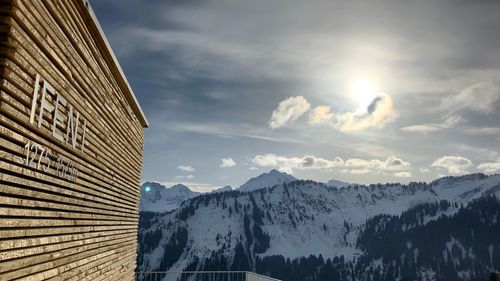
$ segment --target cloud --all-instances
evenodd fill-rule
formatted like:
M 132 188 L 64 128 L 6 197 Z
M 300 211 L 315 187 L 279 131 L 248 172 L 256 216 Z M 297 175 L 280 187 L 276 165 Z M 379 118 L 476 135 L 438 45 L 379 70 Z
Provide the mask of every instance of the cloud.
M 421 133 L 425 134 L 449 128 L 451 128 L 459 124 L 466 122 L 466 121 L 462 116 L 458 115 L 451 115 L 440 123 L 431 123 L 415 125 L 404 127 L 401 128 L 402 131 L 413 133 Z
M 318 125 L 325 122 L 329 121 L 333 118 L 333 114 L 330 110 L 329 106 L 320 105 L 322 106 L 318 106 L 310 113 L 309 118 L 308 124 L 313 125 Z
M 404 178 L 408 178 L 412 177 L 412 173 L 410 172 L 398 172 L 393 174 L 397 177 Z
M 311 110 L 319 105 L 330 105 L 333 112 L 342 113 L 355 110 L 348 107 L 353 100 L 347 97 L 349 81 L 361 75 L 376 82 L 392 95 L 395 110 L 409 123 L 387 123 L 399 127 L 427 122 L 439 123 L 442 119 L 422 119 L 426 108 L 438 107 L 443 93 L 462 90 L 480 81 L 492 81 L 499 85 L 500 45 L 498 9 L 482 1 L 369 1 L 360 5 L 353 1 L 336 2 L 323 0 L 320 6 L 308 1 L 295 1 L 287 6 L 279 1 L 237 1 L 212 2 L 208 1 L 154 1 L 130 0 L 124 6 L 122 0 L 93 1 L 103 8 L 99 15 L 120 60 L 136 88 L 142 89 L 138 97 L 151 122 L 145 155 L 144 178 L 164 178 L 164 159 L 179 159 L 196 151 L 210 151 L 225 157 L 238 155 L 238 148 L 247 147 L 253 157 L 266 143 L 268 151 L 291 156 L 314 155 L 354 155 L 367 159 L 377 158 L 382 160 L 391 155 L 418 155 L 419 160 L 429 164 L 441 156 L 439 143 L 459 142 L 479 144 L 497 150 L 500 135 L 475 141 L 473 137 L 451 134 L 440 134 L 434 138 L 416 139 L 409 135 L 380 131 L 361 138 L 347 134 L 312 129 L 288 130 L 270 130 L 266 124 L 278 102 L 288 97 L 303 95 L 312 105 Z M 495 118 L 476 120 L 465 113 L 471 124 L 493 127 L 498 125 Z M 227 100 L 222 101 L 204 98 L 206 92 L 230 93 Z M 187 123 L 198 124 L 188 130 L 203 132 L 207 135 L 178 131 Z M 260 126 L 266 131 L 247 131 L 243 123 Z M 198 161 L 210 163 L 210 153 L 200 153 Z M 309 140 L 318 141 L 307 145 L 295 145 L 295 140 Z M 308 111 L 295 124 L 308 122 Z M 214 134 L 209 124 L 223 124 Z M 207 179 L 216 182 L 218 173 L 210 173 Z M 220 157 L 215 159 L 212 168 L 218 169 Z M 234 176 L 236 181 L 244 181 L 242 173 Z M 175 165 L 170 177 L 187 172 L 175 171 Z M 374 14 L 384 20 L 372 21 Z M 213 135 L 225 137 L 218 142 Z M 419 40 L 415 40 L 415 32 L 420 32 Z M 496 159 L 486 159 L 476 163 L 489 162 Z M 381 150 L 372 150 L 371 146 L 379 146 Z M 119 52 L 129 48 L 129 53 Z M 364 176 L 359 181 L 368 181 Z
M 193 179 L 194 177 L 195 176 L 191 174 L 189 175 L 183 175 L 175 176 L 176 179 Z
M 467 122 L 467 120 L 460 115 L 451 115 L 443 121 L 440 125 L 444 128 L 451 128 L 457 125 Z
M 328 122 L 335 128 L 343 132 L 347 132 L 358 131 L 369 128 L 381 128 L 395 119 L 397 115 L 394 109 L 392 98 L 387 93 L 379 93 L 370 103 L 366 108 L 359 108 L 356 112 L 338 113 L 331 112 L 330 106 L 320 105 L 313 109 L 309 116 L 308 124 L 313 126 Z M 285 126 L 292 123 L 309 110 L 310 106 L 309 102 L 302 96 L 288 98 L 281 102 L 278 107 L 273 112 L 269 125 L 273 129 Z
M 415 125 L 403 127 L 400 129 L 403 131 L 413 133 L 421 133 L 425 134 L 441 130 L 441 128 L 437 125 L 439 124 L 422 124 L 418 125 Z
M 452 112 L 463 109 L 466 109 L 483 113 L 488 114 L 494 111 L 496 107 L 495 105 L 498 100 L 500 100 L 500 88 L 495 84 L 491 82 L 480 82 L 465 89 L 459 94 L 455 96 L 449 96 L 443 99 L 440 106 L 441 110 L 452 111 Z
M 256 166 L 272 168 L 276 168 L 283 172 L 292 173 L 294 169 L 301 170 L 328 170 L 339 169 L 345 173 L 359 174 L 387 172 L 397 172 L 406 171 L 410 169 L 411 164 L 399 158 L 392 156 L 384 160 L 374 159 L 369 160 L 361 159 L 349 159 L 345 161 L 341 158 L 337 157 L 331 160 L 317 157 L 315 156 L 291 157 L 280 156 L 275 154 L 266 154 L 262 155 L 257 155 L 251 160 Z
M 184 132 L 202 134 L 224 138 L 244 138 L 279 143 L 285 143 L 304 144 L 305 141 L 295 138 L 270 135 L 261 128 L 244 123 L 221 123 L 199 122 L 177 122 L 173 123 L 164 124 L 165 129 L 170 130 L 174 130 L 178 132 Z
M 121 30 L 122 36 L 135 39 L 131 43 L 121 49 L 123 54 L 130 55 L 141 52 L 154 52 L 158 54 L 171 52 L 175 53 L 175 57 L 171 57 L 172 61 L 179 69 L 171 73 L 166 74 L 171 78 L 181 80 L 196 77 L 223 79 L 239 79 L 246 74 L 250 80 L 258 77 L 280 75 L 273 69 L 265 69 L 255 61 L 266 59 L 256 49 L 251 47 L 243 42 L 239 42 L 232 40 L 224 40 L 217 35 L 195 30 L 184 30 L 147 28 L 135 26 L 128 26 Z
M 405 171 L 410 169 L 411 164 L 395 156 L 391 156 L 384 160 L 374 159 L 369 160 L 361 159 L 350 159 L 345 162 L 345 167 L 348 168 L 358 170 L 368 170 L 374 172 L 374 171 L 387 172 L 392 172 Z
M 258 168 L 253 166 L 248 169 L 250 170 L 258 170 Z
M 500 135 L 500 127 L 484 127 L 482 128 L 471 128 L 467 130 L 467 133 L 477 135 L 477 134 L 486 135 L 496 135 L 496 134 Z
M 277 168 L 281 171 L 289 173 L 293 173 L 293 169 L 305 170 L 306 169 L 331 169 L 337 167 L 343 166 L 343 160 L 338 157 L 333 160 L 329 160 L 313 156 L 293 157 L 289 157 L 281 156 L 274 154 L 265 154 L 263 155 L 257 155 L 252 159 L 252 163 L 257 166 L 264 167 L 270 167 Z
M 190 165 L 179 165 L 177 168 L 178 170 L 188 172 L 192 172 L 196 170 Z
M 222 162 L 220 166 L 218 167 L 225 168 L 232 167 L 236 166 L 236 165 L 235 161 L 231 158 L 224 158 L 220 160 L 222 161 Z
M 485 172 L 486 173 L 495 173 L 500 172 L 500 162 L 486 162 L 488 163 L 483 163 L 477 166 L 477 169 Z
M 306 112 L 310 109 L 310 103 L 302 96 L 295 97 L 291 97 L 287 99 L 280 102 L 277 108 L 273 112 L 269 124 L 270 128 L 274 129 L 279 128 L 285 126 L 294 122 Z
M 499 159 L 500 155 L 499 151 L 495 148 L 491 149 L 487 148 L 473 146 L 465 144 L 449 144 L 449 147 L 455 151 L 459 154 L 463 153 L 461 154 L 475 155 L 473 156 L 479 159 L 484 159 L 481 161 L 488 162 L 496 162 L 497 159 Z
M 431 165 L 431 167 L 435 167 L 440 168 L 447 169 L 449 173 L 454 174 L 463 174 L 468 172 L 468 171 L 473 165 L 472 161 L 464 157 L 460 156 L 444 156 L 434 161 Z
M 345 169 L 341 172 L 345 173 L 358 174 L 367 174 L 372 172 L 372 170 L 366 169 L 355 169 L 347 170 L 349 169 Z
M 369 128 L 381 128 L 396 118 L 397 114 L 394 108 L 392 98 L 387 93 L 379 93 L 377 97 L 369 104 L 367 108 L 359 110 L 356 112 L 351 112 L 340 114 L 334 114 L 334 128 L 338 129 L 342 132 L 349 132 L 358 131 Z

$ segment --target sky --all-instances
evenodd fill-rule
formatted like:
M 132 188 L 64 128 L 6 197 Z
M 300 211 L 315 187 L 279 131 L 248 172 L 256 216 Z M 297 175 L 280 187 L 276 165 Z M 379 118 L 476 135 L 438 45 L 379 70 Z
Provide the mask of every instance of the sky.
M 183 183 L 195 190 L 204 191 L 226 185 L 237 187 L 250 178 L 272 169 L 288 172 L 298 178 L 325 181 L 333 179 L 354 183 L 429 181 L 439 177 L 477 172 L 500 174 L 500 0 L 397 1 L 393 0 L 353 1 L 245 0 L 211 1 L 185 0 L 92 0 L 92 6 L 117 57 L 150 123 L 145 132 L 145 148 L 142 181 L 158 181 L 166 184 Z

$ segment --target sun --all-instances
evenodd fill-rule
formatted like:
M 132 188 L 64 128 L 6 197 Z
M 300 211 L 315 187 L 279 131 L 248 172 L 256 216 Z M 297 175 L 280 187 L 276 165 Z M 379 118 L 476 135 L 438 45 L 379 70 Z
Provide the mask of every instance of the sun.
M 376 88 L 373 82 L 369 80 L 365 79 L 358 79 L 353 82 L 352 89 L 351 93 L 354 99 L 360 104 L 360 108 L 366 108 L 373 100 L 376 96 Z

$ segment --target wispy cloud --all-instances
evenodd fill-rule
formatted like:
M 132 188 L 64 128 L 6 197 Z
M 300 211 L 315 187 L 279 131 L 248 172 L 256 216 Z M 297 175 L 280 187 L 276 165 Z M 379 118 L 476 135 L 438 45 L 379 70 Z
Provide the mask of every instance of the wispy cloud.
M 302 96 L 288 98 L 280 102 L 278 106 L 273 112 L 271 118 L 269 122 L 269 127 L 273 129 L 279 128 L 290 124 L 294 122 L 306 112 L 310 109 L 310 103 Z
M 459 94 L 446 97 L 442 101 L 440 107 L 443 111 L 449 111 L 453 112 L 464 109 L 480 112 L 486 114 L 493 112 L 497 108 L 496 105 L 500 98 L 500 88 L 495 84 L 491 82 L 480 82 L 465 89 Z
M 469 134 L 478 135 L 500 135 L 500 127 L 484 127 L 480 128 L 471 128 L 467 129 L 467 131 Z
M 281 136 L 277 136 L 274 134 L 270 134 L 263 129 L 263 128 L 243 123 L 221 123 L 199 122 L 178 122 L 176 123 L 170 123 L 165 125 L 166 128 L 180 132 L 186 132 L 204 134 L 224 138 L 246 138 L 279 143 L 309 144 L 309 142 L 296 138 L 292 138 Z
M 192 172 L 196 170 L 190 165 L 179 165 L 177 168 L 178 170 L 188 172 Z
M 195 176 L 191 174 L 187 175 L 183 175 L 175 176 L 176 179 L 193 179 Z
M 208 78 L 227 79 L 238 77 L 243 73 L 251 74 L 256 66 L 252 63 L 259 58 L 259 54 L 254 50 L 238 42 L 226 40 L 220 40 L 215 36 L 191 30 L 181 30 L 151 29 L 140 27 L 128 27 L 122 31 L 126 32 L 128 37 L 134 38 L 133 42 L 147 42 L 147 44 L 126 44 L 129 46 L 126 52 L 137 52 L 145 49 L 156 52 L 174 52 L 177 54 L 176 63 L 182 66 L 183 72 L 177 72 L 176 75 L 182 79 L 187 79 L 191 76 Z
M 403 127 L 400 129 L 403 131 L 413 133 L 421 133 L 425 134 L 438 131 L 449 128 L 451 128 L 459 124 L 466 122 L 466 121 L 462 116 L 458 115 L 451 115 L 440 123 L 431 123 L 415 125 Z
M 478 147 L 474 145 L 456 144 L 450 144 L 449 147 L 456 151 L 460 154 L 473 155 L 476 159 L 480 159 L 484 160 L 481 162 L 491 162 L 495 160 L 500 157 L 500 151 L 493 149 L 486 148 L 482 147 Z
M 422 124 L 414 125 L 403 127 L 400 129 L 403 131 L 413 133 L 421 133 L 425 134 L 441 130 L 442 128 L 440 124 L 436 123 L 429 123 L 427 124 Z
M 492 82 L 479 82 L 462 90 L 460 93 L 453 95 L 448 95 L 442 99 L 437 109 L 447 117 L 441 123 L 430 123 L 420 124 L 403 127 L 400 129 L 403 131 L 413 133 L 421 133 L 425 134 L 455 127 L 455 126 L 466 122 L 466 119 L 455 113 L 458 111 L 473 111 L 485 114 L 491 114 L 497 107 L 496 105 L 500 99 L 500 88 Z M 473 128 L 465 131 L 483 134 L 494 134 L 500 132 L 494 128 L 485 128 L 479 129 Z

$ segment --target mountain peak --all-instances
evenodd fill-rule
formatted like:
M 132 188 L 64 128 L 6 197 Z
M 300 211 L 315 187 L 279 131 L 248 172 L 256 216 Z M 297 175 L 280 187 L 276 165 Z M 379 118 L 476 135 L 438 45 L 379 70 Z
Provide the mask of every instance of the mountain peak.
M 177 184 L 167 189 L 174 190 L 175 190 L 183 192 L 192 192 L 192 190 L 188 187 L 185 185 L 181 184 Z
M 200 193 L 191 191 L 188 187 L 182 184 L 177 184 L 167 189 L 164 185 L 154 182 L 147 182 L 143 184 L 141 189 L 140 208 L 141 211 L 147 211 L 160 212 L 169 211 L 176 208 L 180 206 L 182 202 L 198 195 Z
M 277 169 L 273 169 L 267 173 L 273 175 L 282 174 L 286 174 L 286 173 L 278 171 Z
M 291 182 L 297 180 L 295 177 L 286 173 L 274 169 L 266 173 L 264 173 L 256 177 L 252 178 L 238 188 L 242 191 L 247 191 L 259 189 L 269 187 L 280 184 L 285 183 Z

